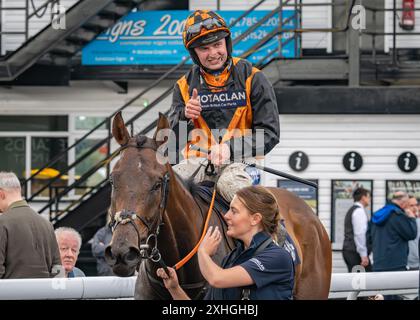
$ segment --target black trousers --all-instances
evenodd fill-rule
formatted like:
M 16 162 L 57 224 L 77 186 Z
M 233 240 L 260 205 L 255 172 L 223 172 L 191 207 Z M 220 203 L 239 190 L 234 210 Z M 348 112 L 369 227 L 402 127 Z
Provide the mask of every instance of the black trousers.
M 342 253 L 343 253 L 343 257 L 348 269 L 348 272 L 351 272 L 353 268 L 354 267 L 360 265 L 361 261 L 360 255 L 355 251 L 345 250 L 343 250 Z M 370 260 L 368 266 L 365 267 L 365 271 L 367 272 L 371 272 L 372 270 L 372 266 Z

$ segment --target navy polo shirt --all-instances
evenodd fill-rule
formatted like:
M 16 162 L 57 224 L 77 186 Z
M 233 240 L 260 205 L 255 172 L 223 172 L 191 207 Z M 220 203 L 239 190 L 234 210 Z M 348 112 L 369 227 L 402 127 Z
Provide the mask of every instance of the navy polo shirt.
M 294 263 L 291 254 L 283 248 L 272 242 L 261 252 L 254 256 L 255 252 L 260 244 L 271 236 L 264 232 L 259 232 L 253 238 L 249 247 L 245 250 L 243 243 L 239 241 L 237 247 L 222 261 L 222 268 L 227 269 L 240 264 L 249 274 L 256 284 L 246 287 L 217 289 L 219 288 L 211 288 L 206 298 L 220 300 L 239 300 L 242 296 L 242 290 L 250 288 L 250 300 L 291 300 L 294 284 Z

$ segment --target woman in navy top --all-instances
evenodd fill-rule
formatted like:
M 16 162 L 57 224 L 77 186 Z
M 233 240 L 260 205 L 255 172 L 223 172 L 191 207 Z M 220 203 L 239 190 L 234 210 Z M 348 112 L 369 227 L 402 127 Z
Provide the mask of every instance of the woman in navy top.
M 225 218 L 228 226 L 227 235 L 237 240 L 237 246 L 230 254 L 225 257 L 220 268 L 211 258 L 215 253 L 221 241 L 221 234 L 217 227 L 214 230 L 210 227 L 198 250 L 198 259 L 201 272 L 211 287 L 205 299 L 227 299 L 231 300 L 242 299 L 244 292 L 249 292 L 249 298 L 269 300 L 277 299 L 284 300 L 292 299 L 292 295 L 294 284 L 294 264 L 291 254 L 282 247 L 278 246 L 275 241 L 280 223 L 280 217 L 279 208 L 275 198 L 270 191 L 261 186 L 251 186 L 239 190 L 230 205 L 230 210 L 226 213 Z M 190 299 L 180 286 L 174 269 L 169 268 L 170 278 L 161 267 L 157 273 L 163 280 L 166 287 L 174 299 Z M 271 242 L 266 240 L 272 238 Z

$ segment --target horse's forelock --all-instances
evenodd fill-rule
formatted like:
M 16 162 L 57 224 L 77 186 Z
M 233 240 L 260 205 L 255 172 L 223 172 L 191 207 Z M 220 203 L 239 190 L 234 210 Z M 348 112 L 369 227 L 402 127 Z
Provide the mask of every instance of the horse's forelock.
M 135 136 L 135 138 L 137 147 L 141 147 L 147 142 L 148 138 L 147 136 L 142 135 L 139 135 Z

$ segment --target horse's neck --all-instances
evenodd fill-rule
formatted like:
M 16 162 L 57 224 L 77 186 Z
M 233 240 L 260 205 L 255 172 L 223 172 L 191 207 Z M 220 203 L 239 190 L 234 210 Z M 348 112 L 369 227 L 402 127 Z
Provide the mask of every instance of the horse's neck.
M 172 171 L 171 174 L 169 191 L 166 209 L 163 220 L 164 225 L 159 235 L 158 244 L 163 243 L 159 247 L 160 252 L 167 265 L 172 265 L 178 262 L 190 252 L 199 241 L 201 229 L 203 222 L 200 209 L 191 194 L 178 179 Z M 198 265 L 196 256 L 182 269 L 186 275 L 189 271 L 193 271 L 197 269 Z

